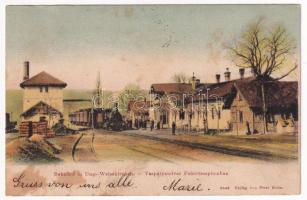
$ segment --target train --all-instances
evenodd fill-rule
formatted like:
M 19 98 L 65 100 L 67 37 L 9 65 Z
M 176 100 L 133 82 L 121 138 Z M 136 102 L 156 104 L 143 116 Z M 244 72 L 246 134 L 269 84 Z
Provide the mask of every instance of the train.
M 69 120 L 72 124 L 85 127 L 99 129 L 103 129 L 117 131 L 125 130 L 127 126 L 122 116 L 118 110 L 119 109 L 111 109 L 93 108 L 95 109 L 89 108 L 85 108 L 87 109 L 80 109 L 80 110 L 69 113 Z

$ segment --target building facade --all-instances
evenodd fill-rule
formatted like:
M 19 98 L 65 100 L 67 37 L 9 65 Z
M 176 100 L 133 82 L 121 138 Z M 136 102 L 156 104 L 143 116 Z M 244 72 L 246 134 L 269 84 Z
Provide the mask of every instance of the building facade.
M 63 117 L 63 88 L 65 88 L 67 84 L 64 82 L 58 79 L 43 71 L 36 75 L 30 78 L 29 74 L 30 70 L 29 62 L 27 60 L 24 64 L 24 77 L 23 82 L 19 85 L 23 90 L 23 112 L 21 115 L 23 121 L 38 121 L 43 118 L 49 122 L 50 127 L 56 123 L 57 123 L 59 119 Z
M 170 128 L 173 122 L 175 122 L 178 128 L 182 127 L 186 127 L 187 121 L 185 116 L 186 114 L 185 110 L 186 110 L 184 103 L 185 99 L 189 97 L 188 96 L 193 94 L 193 86 L 197 84 L 185 83 L 162 83 L 158 84 L 153 84 L 150 91 L 152 104 L 150 111 L 150 119 L 156 123 L 160 123 L 161 128 Z
M 219 74 L 216 75 L 216 83 L 201 83 L 193 76 L 191 80 L 196 82 L 194 84 L 176 83 L 153 84 L 151 87 L 151 94 L 154 94 L 149 116 L 153 121 L 161 123 L 163 128 L 170 128 L 175 121 L 177 128 L 189 131 L 202 131 L 208 127 L 209 131 L 220 132 L 227 132 L 238 135 L 243 134 L 251 134 L 264 132 L 264 127 L 266 132 L 273 132 L 281 133 L 297 131 L 298 112 L 298 94 L 297 90 L 298 86 L 297 82 L 275 81 L 268 81 L 265 86 L 266 108 L 267 108 L 265 122 L 263 116 L 263 106 L 261 90 L 261 82 L 253 76 L 248 77 L 244 77 L 244 69 L 239 70 L 240 78 L 232 80 L 230 71 L 227 68 L 224 74 L 226 80 L 221 83 Z
M 128 104 L 127 112 L 126 116 L 126 120 L 131 122 L 131 126 L 135 128 L 136 128 L 140 127 L 140 123 L 142 122 L 146 124 L 150 121 L 150 111 L 151 102 L 145 99 L 144 100 L 136 101 L 130 101 Z
M 283 133 L 291 132 L 292 133 L 297 132 L 298 114 L 298 83 L 296 82 L 279 81 L 275 82 L 268 82 L 264 84 L 266 111 L 265 121 L 264 119 L 263 110 L 263 104 L 261 90 L 261 82 L 258 80 L 252 80 L 247 82 L 237 81 L 234 85 L 236 92 L 235 98 L 231 104 L 231 118 L 232 130 L 237 134 L 248 134 L 268 132 Z

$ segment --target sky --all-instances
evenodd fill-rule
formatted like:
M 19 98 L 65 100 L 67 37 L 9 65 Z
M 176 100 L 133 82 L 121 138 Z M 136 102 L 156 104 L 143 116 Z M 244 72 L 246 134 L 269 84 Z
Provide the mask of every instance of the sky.
M 237 37 L 248 24 L 259 17 L 263 17 L 268 24 L 282 23 L 296 42 L 298 47 L 294 59 L 299 59 L 300 33 L 300 7 L 296 5 L 154 5 L 100 6 L 96 5 L 88 6 L 6 6 L 6 88 L 11 89 L 18 89 L 23 76 L 23 61 L 30 61 L 30 76 L 44 71 L 66 82 L 68 89 L 94 89 L 98 71 L 100 73 L 102 88 L 106 90 L 121 90 L 128 84 L 136 84 L 145 89 L 149 89 L 152 83 L 172 82 L 172 76 L 176 73 L 184 73 L 190 76 L 194 73 L 202 82 L 214 82 L 216 73 L 223 74 L 227 66 L 231 70 L 233 79 L 238 77 L 238 68 L 225 56 L 222 44 L 230 41 Z M 298 77 L 298 71 L 286 78 L 295 81 Z

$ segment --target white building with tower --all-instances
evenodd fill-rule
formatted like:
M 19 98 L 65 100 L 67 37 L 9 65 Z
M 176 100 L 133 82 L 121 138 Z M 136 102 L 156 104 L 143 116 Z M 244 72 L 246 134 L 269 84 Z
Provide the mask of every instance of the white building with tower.
M 23 82 L 19 84 L 23 91 L 23 112 L 21 115 L 23 121 L 39 121 L 43 118 L 48 121 L 49 128 L 51 127 L 56 123 L 63 117 L 63 89 L 68 85 L 62 81 L 43 71 L 39 73 L 34 76 L 30 77 L 30 64 L 27 60 L 24 64 L 24 73 Z

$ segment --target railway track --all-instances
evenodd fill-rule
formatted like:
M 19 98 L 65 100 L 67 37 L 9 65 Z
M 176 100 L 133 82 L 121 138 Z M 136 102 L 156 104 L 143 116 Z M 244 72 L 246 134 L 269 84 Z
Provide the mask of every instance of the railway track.
M 94 142 L 95 136 L 94 131 L 91 131 L 91 133 L 87 133 L 85 132 L 81 133 L 73 145 L 71 155 L 74 162 L 85 161 L 90 161 L 97 162 L 98 160 L 96 154 L 96 152 L 94 146 Z
M 112 135 L 116 137 L 124 137 L 121 139 L 114 139 L 118 142 L 113 143 L 115 145 L 114 149 L 119 148 L 125 149 L 126 152 L 131 152 L 134 156 L 141 155 L 147 157 L 153 160 L 159 160 L 164 162 L 175 163 L 179 160 L 192 161 L 197 161 L 196 159 L 190 158 L 186 156 L 179 155 L 169 150 L 168 151 L 158 148 L 160 147 L 155 147 L 142 144 L 142 142 L 149 140 L 141 138 L 136 139 L 135 137 L 128 136 L 126 135 L 118 134 L 118 132 L 102 130 L 104 134 L 101 134 L 101 130 L 94 130 L 95 134 L 91 131 L 82 133 L 76 138 L 71 151 L 71 155 L 74 162 L 78 162 L 93 161 L 97 162 L 100 160 L 104 159 L 104 154 L 99 146 L 101 142 L 102 137 L 108 137 L 108 135 Z M 110 144 L 110 141 L 106 141 L 103 139 L 107 144 Z M 96 151 L 95 146 L 98 147 L 97 152 Z M 117 155 L 121 156 L 120 151 Z M 126 143 L 122 141 L 131 141 Z M 130 159 L 134 159 L 133 155 Z M 129 142 L 135 142 L 132 144 Z M 95 136 L 97 137 L 95 141 Z M 164 144 L 164 142 L 161 143 Z
M 165 138 L 153 138 L 148 135 L 144 136 L 140 136 L 133 134 L 128 134 L 124 132 L 120 132 L 108 131 L 99 129 L 99 130 L 94 129 L 94 131 L 86 131 L 74 138 L 71 152 L 71 156 L 74 162 L 97 162 L 105 160 L 115 160 L 113 159 L 122 160 L 138 160 L 146 162 L 153 161 L 158 161 L 168 162 L 176 164 L 182 162 L 201 162 L 209 160 L 224 159 L 228 159 L 228 156 L 232 156 L 237 152 L 220 152 L 219 149 L 210 149 L 206 146 L 201 146 L 198 144 L 190 143 L 174 140 L 165 140 Z M 254 154 L 246 156 L 239 156 L 231 157 L 231 160 L 235 159 L 240 160 L 250 159 L 255 157 Z M 265 159 L 259 159 L 260 161 Z

